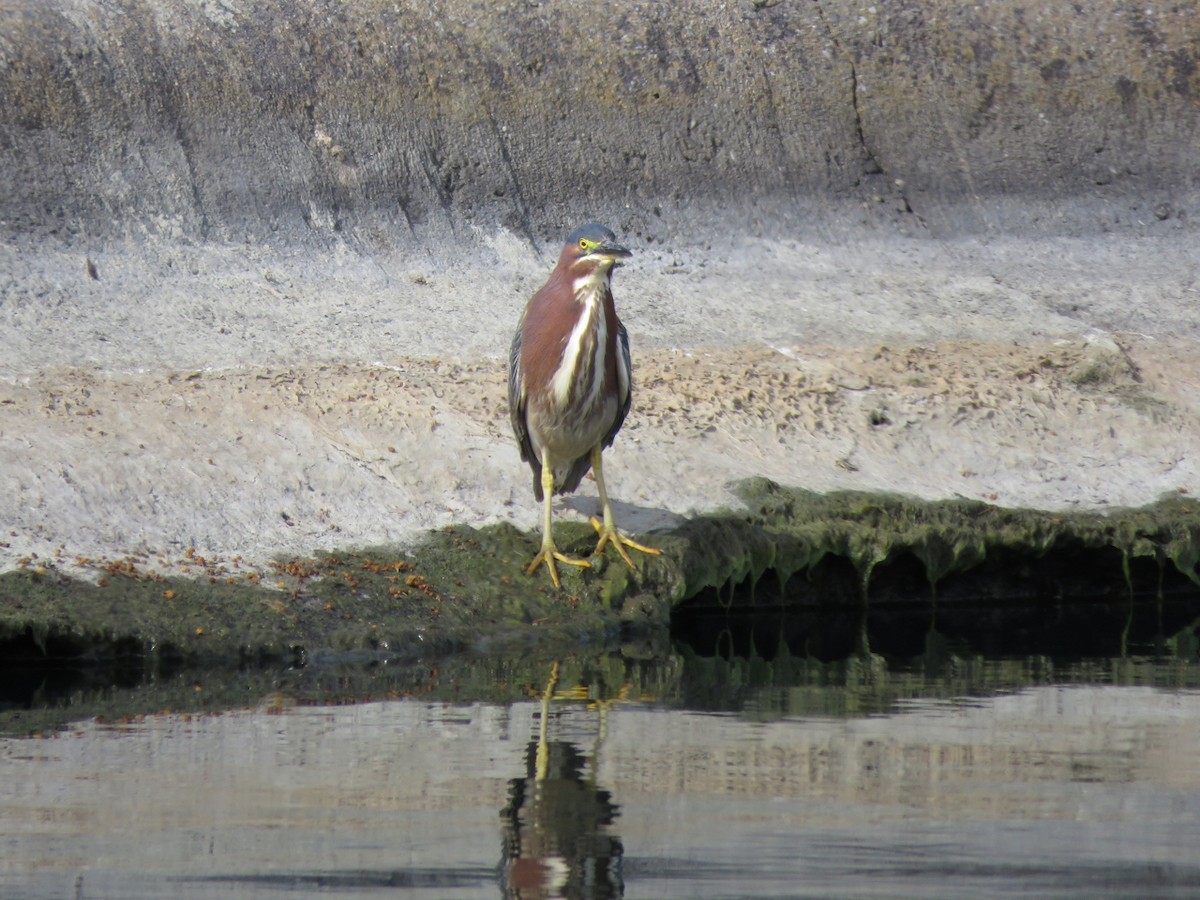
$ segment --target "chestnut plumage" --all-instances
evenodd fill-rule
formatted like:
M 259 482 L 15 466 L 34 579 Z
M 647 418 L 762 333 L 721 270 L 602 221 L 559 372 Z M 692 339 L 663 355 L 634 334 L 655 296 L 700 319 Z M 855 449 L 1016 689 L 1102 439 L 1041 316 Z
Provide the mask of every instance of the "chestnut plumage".
M 560 583 L 554 560 L 587 567 L 588 562 L 565 556 L 552 544 L 550 496 L 574 491 L 590 468 L 594 470 L 603 509 L 604 521 L 592 520 L 600 535 L 596 554 L 611 542 L 628 564 L 633 566 L 624 546 L 655 554 L 659 552 L 629 540 L 616 529 L 604 484 L 601 462 L 601 451 L 611 446 L 630 409 L 632 380 L 628 335 L 616 312 L 611 286 L 612 269 L 631 254 L 608 228 L 595 223 L 578 227 L 569 236 L 545 285 L 529 300 L 513 340 L 509 359 L 509 399 L 511 420 L 522 458 L 532 467 L 534 496 L 544 504 L 542 549 L 529 568 L 531 574 L 544 561 L 557 588 Z

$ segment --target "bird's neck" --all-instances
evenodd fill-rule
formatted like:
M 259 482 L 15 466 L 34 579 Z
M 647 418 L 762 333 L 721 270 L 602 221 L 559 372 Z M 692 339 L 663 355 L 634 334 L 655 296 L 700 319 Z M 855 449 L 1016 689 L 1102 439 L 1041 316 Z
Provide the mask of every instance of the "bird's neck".
M 611 276 L 611 267 L 598 267 L 574 276 L 573 285 L 573 291 L 577 302 L 586 303 L 603 294 L 609 287 Z
M 552 393 L 559 405 L 565 405 L 573 400 L 589 407 L 595 403 L 603 379 L 594 377 L 592 373 L 602 372 L 609 331 L 605 299 L 608 295 L 611 267 L 596 267 L 574 278 L 573 284 L 574 296 L 579 307 L 573 328 L 565 340 L 561 358 L 551 383 Z

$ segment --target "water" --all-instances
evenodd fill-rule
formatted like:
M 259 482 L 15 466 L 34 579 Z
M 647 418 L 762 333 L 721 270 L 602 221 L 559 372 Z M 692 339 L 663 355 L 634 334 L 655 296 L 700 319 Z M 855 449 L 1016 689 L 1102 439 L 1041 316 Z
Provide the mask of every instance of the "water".
M 466 661 L 405 676 L 394 697 L 326 705 L 295 704 L 287 686 L 240 708 L 86 718 L 37 737 L 0 737 L 0 896 L 25 898 L 276 897 L 546 898 L 557 897 L 738 898 L 797 897 L 1176 897 L 1200 895 L 1200 697 L 1195 666 L 1180 660 L 1095 659 L 1060 665 L 1041 657 L 1012 660 L 950 659 L 935 670 L 863 656 L 825 664 L 798 658 L 727 660 L 677 651 L 645 662 L 615 652 L 589 660 Z M 188 672 L 127 689 L 144 702 L 217 690 Z M 362 690 L 351 672 L 324 677 L 352 695 Z

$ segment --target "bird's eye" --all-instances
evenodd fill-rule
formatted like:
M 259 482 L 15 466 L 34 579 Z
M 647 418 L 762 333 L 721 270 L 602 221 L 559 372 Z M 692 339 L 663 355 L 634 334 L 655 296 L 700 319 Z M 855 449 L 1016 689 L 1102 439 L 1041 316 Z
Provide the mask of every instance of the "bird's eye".
M 591 242 L 584 238 L 579 239 L 579 245 L 581 249 L 585 250 L 589 249 Z

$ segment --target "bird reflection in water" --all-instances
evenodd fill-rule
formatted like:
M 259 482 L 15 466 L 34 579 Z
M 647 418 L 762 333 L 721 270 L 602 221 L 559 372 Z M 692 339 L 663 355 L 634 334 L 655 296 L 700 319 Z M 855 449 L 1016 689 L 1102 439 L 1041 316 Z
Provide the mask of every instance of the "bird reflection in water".
M 604 736 L 606 708 L 600 705 L 601 726 L 590 768 L 583 752 L 570 741 L 551 740 L 549 733 L 550 704 L 557 684 L 558 664 L 554 663 L 542 697 L 538 737 L 527 747 L 525 776 L 510 781 L 508 805 L 502 810 L 503 840 L 502 884 L 505 897 L 526 900 L 555 900 L 559 898 L 616 898 L 624 895 L 621 867 L 623 848 L 619 838 L 608 830 L 618 813 L 609 791 L 598 788 L 595 782 L 597 755 Z

